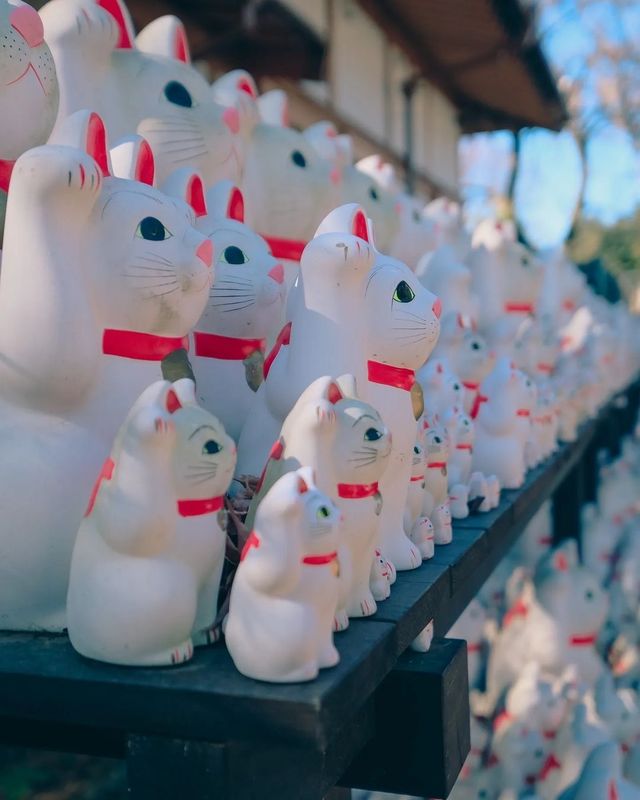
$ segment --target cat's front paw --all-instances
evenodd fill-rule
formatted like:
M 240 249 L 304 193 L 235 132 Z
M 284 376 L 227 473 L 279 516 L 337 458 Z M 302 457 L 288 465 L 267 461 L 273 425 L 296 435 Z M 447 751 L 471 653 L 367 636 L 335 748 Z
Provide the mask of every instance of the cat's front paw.
M 45 33 L 45 39 L 63 47 L 81 51 L 91 58 L 87 63 L 88 68 L 95 63 L 96 55 L 101 52 L 110 53 L 116 46 L 119 39 L 119 29 L 115 17 L 95 2 L 87 2 L 83 0 L 79 2 L 63 2 L 59 1 L 48 4 L 52 7 L 40 11 Z

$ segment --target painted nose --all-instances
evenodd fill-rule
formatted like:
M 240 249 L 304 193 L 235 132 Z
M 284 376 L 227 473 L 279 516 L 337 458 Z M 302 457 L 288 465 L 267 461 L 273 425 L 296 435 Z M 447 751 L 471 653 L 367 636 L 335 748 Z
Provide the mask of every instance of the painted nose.
M 30 6 L 26 4 L 21 4 L 12 11 L 9 18 L 10 23 L 13 28 L 18 31 L 30 47 L 35 47 L 44 42 L 44 32 L 43 25 L 38 13 Z
M 209 239 L 205 239 L 199 246 L 196 251 L 196 256 L 202 260 L 204 264 L 208 267 L 212 267 L 213 257 L 213 244 Z
M 223 116 L 223 120 L 225 124 L 232 133 L 237 134 L 240 128 L 240 121 L 238 109 L 231 107 L 224 110 Z
M 437 298 L 434 304 L 433 305 L 433 313 L 435 314 L 436 318 L 440 319 L 442 312 L 442 304 L 440 298 Z
M 276 283 L 281 284 L 284 282 L 284 269 L 282 264 L 280 262 L 268 272 L 268 276 L 272 278 Z

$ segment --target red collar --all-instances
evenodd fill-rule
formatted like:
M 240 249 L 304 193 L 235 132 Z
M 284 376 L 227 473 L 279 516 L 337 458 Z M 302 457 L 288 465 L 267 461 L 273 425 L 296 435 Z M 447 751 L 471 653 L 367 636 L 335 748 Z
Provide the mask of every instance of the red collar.
M 261 234 L 262 238 L 266 241 L 269 246 L 274 257 L 299 262 L 306 246 L 307 242 L 299 240 L 288 239 L 277 237 L 272 237 Z
M 478 415 L 480 410 L 481 404 L 488 401 L 488 396 L 482 395 L 479 391 L 475 397 L 473 405 L 470 412 L 471 419 L 476 419 Z
M 336 550 L 332 552 L 323 554 L 310 555 L 302 558 L 302 563 L 314 566 L 326 565 L 335 561 L 338 555 Z
M 410 479 L 410 482 L 414 482 L 423 481 L 425 478 L 424 474 L 416 476 L 412 476 Z
M 521 408 L 522 409 L 517 409 L 516 414 L 519 417 L 530 417 L 531 413 L 529 409 Z
M 368 370 L 368 381 L 375 383 L 382 384 L 398 388 L 406 391 L 410 391 L 415 383 L 415 371 L 410 369 L 384 364 L 380 362 L 368 360 L 367 364 Z
M 173 352 L 179 349 L 189 350 L 189 337 L 165 337 L 152 334 L 133 331 L 110 329 L 105 329 L 103 333 L 102 352 L 107 355 L 118 356 L 137 360 L 160 361 Z
M 4 191 L 5 193 L 8 192 L 12 172 L 16 162 L 14 161 L 0 160 L 0 189 Z
M 472 391 L 476 391 L 479 389 L 480 383 L 478 382 L 467 381 L 463 381 L 463 386 L 468 389 Z
M 569 641 L 571 646 L 583 646 L 594 645 L 596 641 L 597 635 L 596 633 L 588 635 L 580 636 L 575 636 L 571 637 Z
M 543 733 L 544 738 L 548 740 L 553 740 L 557 737 L 557 732 L 553 730 L 544 730 Z
M 216 512 L 222 509 L 224 504 L 224 496 L 217 496 L 212 498 L 202 499 L 196 499 L 178 500 L 177 505 L 178 513 L 183 517 L 200 516 Z
M 431 462 L 427 463 L 427 468 L 432 469 L 446 469 L 447 466 L 447 462 L 443 461 L 438 461 L 440 462 Z
M 256 339 L 236 337 L 230 337 L 198 331 L 194 331 L 194 343 L 195 355 L 207 358 L 214 358 L 224 360 L 236 360 L 241 361 L 247 358 L 257 351 L 264 353 L 266 343 L 264 338 Z
M 504 710 L 494 719 L 493 724 L 493 730 L 497 731 L 507 723 L 511 721 L 513 717 L 508 711 Z
M 539 780 L 544 781 L 553 769 L 557 769 L 561 768 L 561 764 L 558 760 L 553 753 L 551 753 L 543 766 L 539 776 Z
M 528 617 L 529 609 L 526 603 L 522 599 L 518 599 L 514 604 L 506 613 L 503 620 L 503 628 L 507 627 L 516 617 Z
M 474 653 L 483 651 L 483 646 L 482 642 L 472 643 L 467 642 L 467 653 Z
M 265 359 L 263 366 L 263 376 L 266 381 L 272 365 L 276 358 L 281 348 L 290 344 L 291 336 L 292 322 L 287 322 L 278 335 L 273 347 Z
M 548 374 L 552 374 L 554 370 L 553 364 L 542 362 L 537 363 L 537 369 L 539 372 L 543 372 Z
M 374 496 L 378 491 L 378 481 L 370 484 L 338 484 L 337 486 L 338 496 L 345 499 L 359 499 Z
M 473 453 L 473 445 L 470 443 L 462 443 L 456 445 L 456 449 L 461 450 L 466 450 L 470 452 L 471 453 Z
M 246 541 L 241 553 L 240 561 L 243 561 L 251 549 L 254 548 L 258 549 L 261 545 L 261 541 L 255 531 L 251 531 Z
M 532 303 L 520 302 L 505 302 L 504 307 L 505 312 L 510 313 L 519 313 L 534 314 L 534 306 Z

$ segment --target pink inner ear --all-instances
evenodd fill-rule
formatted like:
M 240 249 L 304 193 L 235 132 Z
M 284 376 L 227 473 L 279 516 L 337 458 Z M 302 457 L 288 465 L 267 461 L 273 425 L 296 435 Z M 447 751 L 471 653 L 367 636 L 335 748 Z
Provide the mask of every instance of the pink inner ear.
M 444 370 L 443 366 L 441 362 L 438 362 L 436 365 L 436 369 L 437 373 L 442 374 Z
M 90 114 L 86 137 L 86 151 L 97 163 L 105 177 L 110 175 L 108 163 L 106 136 L 105 126 L 100 116 L 95 113 Z
M 352 224 L 352 230 L 354 235 L 368 242 L 369 240 L 367 223 L 366 218 L 362 210 L 358 210 L 354 216 Z
M 303 494 L 307 492 L 308 491 L 308 487 L 306 483 L 302 477 L 298 477 L 298 490 L 299 494 Z
M 176 59 L 185 63 L 190 64 L 191 60 L 188 42 L 183 25 L 179 25 L 176 29 L 174 47 L 174 54 Z
M 152 186 L 154 181 L 155 171 L 155 167 L 153 153 L 148 142 L 143 139 L 140 145 L 137 157 L 135 172 L 135 179 L 140 182 Z
M 227 211 L 227 218 L 233 220 L 244 223 L 244 201 L 242 193 L 236 186 L 231 191 L 228 202 Z
M 205 216 L 207 213 L 207 209 L 202 181 L 199 176 L 193 175 L 189 180 L 186 190 L 186 201 L 193 209 L 197 217 Z
M 172 414 L 179 410 L 182 406 L 178 397 L 174 390 L 170 389 L 168 392 L 166 400 L 166 407 L 168 412 Z
M 119 0 L 96 0 L 97 5 L 101 7 L 109 13 L 115 20 L 118 26 L 119 32 L 119 38 L 116 46 L 120 49 L 133 49 L 133 44 L 126 22 L 125 15 L 121 6 Z
M 335 404 L 343 399 L 343 395 L 336 383 L 331 383 L 328 388 L 327 399 L 331 404 Z
M 288 103 L 286 102 L 283 104 L 281 118 L 283 127 L 289 127 L 289 110 Z
M 567 572 L 569 568 L 569 565 L 566 557 L 564 553 L 560 552 L 555 555 L 554 560 L 554 565 L 556 569 L 562 572 Z
M 245 78 L 238 81 L 237 86 L 238 90 L 244 92 L 254 99 L 256 98 L 256 93 L 253 87 L 249 81 Z

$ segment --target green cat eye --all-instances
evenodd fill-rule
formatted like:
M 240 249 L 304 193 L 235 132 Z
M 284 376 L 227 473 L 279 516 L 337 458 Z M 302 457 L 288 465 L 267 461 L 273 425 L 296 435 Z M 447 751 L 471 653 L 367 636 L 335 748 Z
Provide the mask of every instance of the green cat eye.
M 203 446 L 202 451 L 203 455 L 211 455 L 219 453 L 223 447 L 214 440 L 207 440 Z
M 316 515 L 318 520 L 327 519 L 330 515 L 330 509 L 326 506 L 320 506 L 317 510 Z
M 382 438 L 383 434 L 377 429 L 370 427 L 365 431 L 364 438 L 367 441 L 376 441 Z
M 144 218 L 139 224 L 136 230 L 136 236 L 143 239 L 151 241 L 162 241 L 171 237 L 172 235 L 159 219 L 150 216 Z
M 406 281 L 401 281 L 396 287 L 393 297 L 394 301 L 402 303 L 410 303 L 415 297 L 415 293 Z
M 228 264 L 237 265 L 246 263 L 248 259 L 245 253 L 237 246 L 232 245 L 225 248 L 222 255 L 222 260 Z

